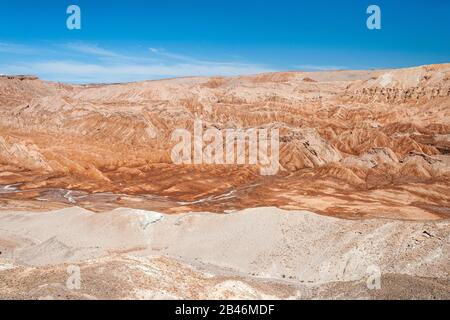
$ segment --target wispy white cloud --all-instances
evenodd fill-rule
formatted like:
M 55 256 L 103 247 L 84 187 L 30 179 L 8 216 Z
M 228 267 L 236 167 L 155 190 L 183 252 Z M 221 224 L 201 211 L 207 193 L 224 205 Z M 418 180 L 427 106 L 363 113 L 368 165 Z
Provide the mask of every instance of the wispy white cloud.
M 192 58 L 185 55 L 177 54 L 169 52 L 166 49 L 162 48 L 151 48 L 153 47 L 149 48 L 149 49 L 152 54 L 159 56 L 176 60 L 185 61 L 189 62 L 198 61 L 198 60 Z
M 79 42 L 76 43 L 68 43 L 63 46 L 68 50 L 70 50 L 81 53 L 103 57 L 120 58 L 126 57 L 113 51 L 105 49 L 95 44 L 90 44 Z
M 34 48 L 24 45 L 21 44 L 11 43 L 0 42 L 0 53 L 22 54 L 28 54 L 32 53 L 36 51 Z
M 298 69 L 304 71 L 324 71 L 343 70 L 348 69 L 348 67 L 344 66 L 324 65 L 298 65 L 293 68 Z
M 245 64 L 247 63 L 231 62 L 217 61 L 195 58 L 188 55 L 171 52 L 163 48 L 149 48 L 150 52 L 157 56 L 164 58 L 168 60 L 180 63 L 181 62 L 200 65 L 208 65 L 237 66 L 241 65 L 244 66 L 249 64 Z
M 273 71 L 262 65 L 238 62 L 226 62 L 209 61 L 171 52 L 164 49 L 151 48 L 147 53 L 130 55 L 103 48 L 95 44 L 83 43 L 69 43 L 56 46 L 60 51 L 56 58 L 41 57 L 37 55 L 33 60 L 17 61 L 0 64 L 0 73 L 9 74 L 33 74 L 47 80 L 70 82 L 117 82 L 132 81 L 170 77 L 199 76 L 230 76 Z M 81 56 L 73 57 L 74 51 Z M 157 59 L 151 55 L 156 55 Z

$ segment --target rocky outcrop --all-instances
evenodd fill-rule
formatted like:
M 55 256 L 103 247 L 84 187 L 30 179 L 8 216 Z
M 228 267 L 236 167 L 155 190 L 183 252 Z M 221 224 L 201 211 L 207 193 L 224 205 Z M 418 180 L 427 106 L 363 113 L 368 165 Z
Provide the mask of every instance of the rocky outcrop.
M 0 75 L 0 79 L 16 80 L 16 79 L 21 81 L 28 80 L 38 80 L 39 78 L 35 76 L 29 75 Z
M 435 66 L 427 66 L 416 68 L 393 70 L 388 70 L 385 72 L 378 72 L 370 79 L 357 82 L 348 87 L 346 94 L 350 100 L 366 103 L 380 102 L 391 103 L 414 103 L 423 102 L 440 98 L 446 98 L 450 96 L 450 69 L 448 66 L 442 67 L 437 65 Z
M 22 143 L 15 143 L 9 144 L 0 136 L 0 163 L 12 165 L 16 166 L 20 169 L 39 170 L 43 170 L 43 172 L 47 172 L 51 170 L 51 168 L 37 148 L 33 145 L 26 145 Z

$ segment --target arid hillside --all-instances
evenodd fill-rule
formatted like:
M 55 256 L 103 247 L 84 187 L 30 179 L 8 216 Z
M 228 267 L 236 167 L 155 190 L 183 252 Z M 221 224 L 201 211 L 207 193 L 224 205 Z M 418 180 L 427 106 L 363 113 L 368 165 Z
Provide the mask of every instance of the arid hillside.
M 397 70 L 319 72 L 315 73 L 291 72 L 229 78 L 186 78 L 111 85 L 73 85 L 45 82 L 33 77 L 0 77 L 0 208 L 9 209 L 50 210 L 75 205 L 96 211 L 127 207 L 170 213 L 205 211 L 221 213 L 252 207 L 272 206 L 290 210 L 307 210 L 321 214 L 348 218 L 377 217 L 414 220 L 430 220 L 450 218 L 450 63 Z M 279 173 L 272 176 L 262 176 L 256 165 L 218 165 L 214 164 L 176 165 L 171 161 L 171 151 L 175 143 L 170 139 L 175 129 L 193 130 L 195 120 L 201 120 L 205 128 L 227 129 L 278 128 L 280 133 Z
M 97 213 L 74 207 L 48 212 L 28 212 L 2 211 L 0 215 L 0 299 L 450 299 L 450 293 L 450 235 L 450 221 L 399 221 L 380 219 L 350 220 L 327 217 L 304 211 L 287 211 L 274 208 L 255 208 L 224 215 L 207 213 L 163 214 L 141 210 L 123 208 Z M 67 284 L 71 268 L 80 269 L 80 287 L 75 289 Z M 371 289 L 367 282 L 380 271 L 380 286 L 377 290 Z

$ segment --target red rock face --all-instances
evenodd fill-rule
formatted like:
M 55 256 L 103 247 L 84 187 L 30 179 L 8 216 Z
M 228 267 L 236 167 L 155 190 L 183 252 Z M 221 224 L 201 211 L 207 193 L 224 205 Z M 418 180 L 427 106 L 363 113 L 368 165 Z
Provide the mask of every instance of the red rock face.
M 274 206 L 286 209 L 304 209 L 323 214 L 349 218 L 384 217 L 403 219 L 437 219 L 450 217 L 450 64 L 405 69 L 370 71 L 339 71 L 315 73 L 279 73 L 230 78 L 188 78 L 124 84 L 77 86 L 46 82 L 30 77 L 0 77 L 0 186 L 20 183 L 14 192 L 0 192 L 0 204 L 3 208 L 16 207 L 45 209 L 73 204 L 64 197 L 56 197 L 56 189 L 76 190 L 90 196 L 72 199 L 77 205 L 96 210 L 123 205 L 165 212 L 208 211 L 221 213 L 227 210 L 263 206 Z M 280 129 L 279 173 L 273 176 L 261 176 L 258 165 L 174 165 L 171 159 L 172 134 L 175 129 L 193 130 L 195 119 L 201 119 L 205 128 L 228 129 Z M 112 191 L 116 196 L 90 195 Z

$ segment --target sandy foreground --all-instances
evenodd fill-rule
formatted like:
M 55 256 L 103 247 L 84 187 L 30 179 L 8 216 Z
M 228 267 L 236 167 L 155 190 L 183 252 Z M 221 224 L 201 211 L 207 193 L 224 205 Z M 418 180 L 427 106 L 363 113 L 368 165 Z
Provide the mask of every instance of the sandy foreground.
M 323 216 L 304 211 L 286 211 L 272 207 L 248 209 L 221 215 L 206 213 L 191 213 L 167 215 L 149 211 L 121 208 L 101 213 L 96 213 L 77 207 L 47 212 L 1 211 L 0 218 L 0 298 L 5 299 L 282 299 L 338 298 L 387 299 L 407 298 L 428 299 L 450 299 L 450 220 L 417 222 L 378 219 L 366 220 L 347 220 Z

